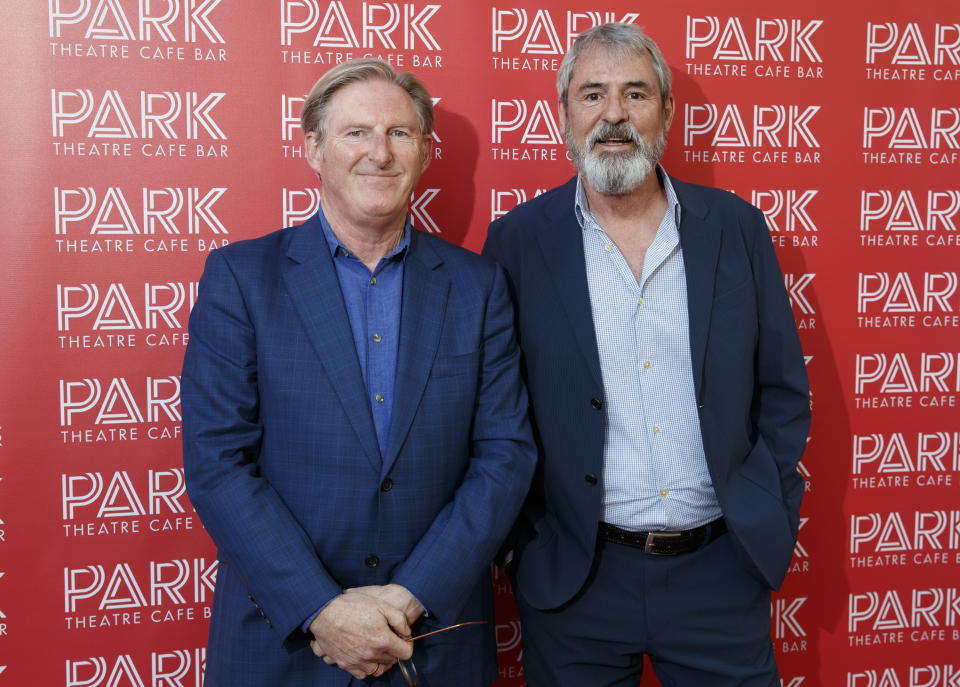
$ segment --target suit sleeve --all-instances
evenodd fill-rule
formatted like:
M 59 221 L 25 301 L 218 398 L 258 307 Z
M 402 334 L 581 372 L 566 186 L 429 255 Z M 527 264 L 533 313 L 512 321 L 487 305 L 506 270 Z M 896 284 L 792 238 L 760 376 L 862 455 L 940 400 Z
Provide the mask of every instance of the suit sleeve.
M 783 497 L 794 536 L 798 533 L 799 509 L 805 484 L 797 466 L 805 448 L 811 419 L 808 379 L 796 325 L 782 275 L 764 218 L 759 210 L 752 209 L 752 239 L 751 252 L 758 303 L 758 336 L 756 360 L 756 385 L 751 413 L 752 422 L 778 466 Z
M 542 495 L 542 480 L 536 473 L 543 468 L 538 463 L 532 485 L 516 520 L 506 537 L 497 555 L 496 562 L 512 580 L 523 546 L 536 535 L 533 523 L 541 517 L 544 509 Z M 512 251 L 507 248 L 507 232 L 502 218 L 491 223 L 482 250 L 482 254 L 502 266 L 505 271 L 508 288 L 515 313 L 515 329 L 519 340 L 520 334 L 520 325 L 516 310 L 518 306 L 515 281 L 519 266 L 508 259 L 514 255 L 518 255 L 520 251 Z M 531 423 L 533 427 L 535 443 L 539 446 L 536 435 L 537 428 L 531 408 Z M 526 380 L 521 343 L 521 376 Z
M 527 417 L 527 395 L 520 377 L 518 349 L 514 334 L 513 310 L 502 271 L 496 266 L 484 313 L 480 377 L 474 408 L 470 443 L 471 455 L 464 478 L 453 498 L 439 513 L 411 553 L 397 568 L 392 581 L 405 586 L 441 623 L 453 622 L 480 577 L 486 570 L 511 526 L 529 487 L 536 460 L 536 454 Z
M 308 536 L 268 481 L 259 474 L 258 459 L 263 427 L 259 418 L 259 406 L 256 334 L 237 278 L 222 253 L 211 252 L 199 285 L 199 296 L 190 317 L 189 338 L 182 374 L 183 458 L 188 495 L 218 549 L 218 558 L 232 568 L 246 588 L 251 601 L 283 642 L 312 612 L 341 592 L 337 583 L 323 567 Z

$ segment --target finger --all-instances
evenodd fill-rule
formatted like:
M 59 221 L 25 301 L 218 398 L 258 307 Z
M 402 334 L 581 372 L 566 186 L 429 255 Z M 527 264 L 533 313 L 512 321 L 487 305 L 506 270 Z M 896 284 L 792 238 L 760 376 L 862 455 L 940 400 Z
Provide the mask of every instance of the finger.
M 388 631 L 385 636 L 378 641 L 375 655 L 372 659 L 384 663 L 391 663 L 398 659 L 407 660 L 412 656 L 413 650 L 412 643 L 405 640 L 392 632 Z
M 390 626 L 391 632 L 384 650 L 392 656 L 405 660 L 409 659 L 412 654 L 412 644 L 406 640 L 411 634 L 411 630 L 406 618 L 403 613 L 394 609 L 388 609 L 384 611 L 384 616 Z
M 335 660 L 329 656 L 324 655 L 326 656 L 321 657 L 326 664 L 331 665 L 335 664 Z
M 406 660 L 411 658 L 413 651 L 413 644 L 390 631 L 389 641 L 382 649 L 384 655 L 379 657 L 382 663 L 384 658 L 391 663 L 397 659 Z
M 387 605 L 382 605 L 380 609 L 390 627 L 395 633 L 401 637 L 411 637 L 411 629 L 406 616 L 401 610 L 393 606 Z
M 313 652 L 316 656 L 323 659 L 325 655 L 319 644 L 316 640 L 311 640 L 310 645 Z
M 382 637 L 378 637 L 363 654 L 362 659 L 358 660 L 356 664 L 368 669 L 366 673 L 370 674 L 375 670 L 377 665 L 389 665 L 396 661 L 395 649 L 390 642 L 397 637 L 387 629 Z M 396 647 L 397 650 L 402 647 Z

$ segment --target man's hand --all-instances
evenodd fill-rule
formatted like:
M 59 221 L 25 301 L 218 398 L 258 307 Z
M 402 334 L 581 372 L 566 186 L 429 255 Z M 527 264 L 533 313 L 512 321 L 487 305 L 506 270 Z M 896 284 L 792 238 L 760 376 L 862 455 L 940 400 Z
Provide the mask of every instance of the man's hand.
M 425 609 L 419 602 L 404 586 L 397 584 L 388 584 L 380 586 L 369 586 L 350 588 L 346 590 L 345 594 L 363 594 L 385 602 L 393 606 L 403 612 L 408 624 L 412 626 L 415 621 L 424 613 Z M 410 637 L 407 633 L 404 637 Z
M 381 674 L 391 667 L 397 658 L 408 659 L 412 654 L 412 644 L 402 638 L 410 636 L 410 626 L 404 613 L 393 605 L 370 594 L 352 593 L 341 595 L 329 603 L 311 622 L 309 628 L 314 637 L 311 647 L 315 654 L 329 664 L 335 664 L 358 679 Z

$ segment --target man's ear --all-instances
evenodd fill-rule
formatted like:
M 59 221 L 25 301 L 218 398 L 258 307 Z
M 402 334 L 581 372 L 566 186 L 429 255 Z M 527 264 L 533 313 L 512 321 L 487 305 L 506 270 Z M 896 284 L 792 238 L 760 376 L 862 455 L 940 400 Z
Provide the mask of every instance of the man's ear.
M 308 163 L 313 170 L 319 175 L 321 170 L 322 161 L 323 143 L 322 139 L 319 133 L 315 131 L 310 131 L 305 134 L 304 141 L 304 152 Z
M 430 163 L 433 156 L 433 140 L 432 135 L 428 134 L 422 137 L 424 144 L 422 156 L 421 174 L 426 170 Z
M 675 104 L 672 92 L 667 98 L 663 105 L 664 121 L 664 129 L 668 131 L 671 125 L 675 110 Z

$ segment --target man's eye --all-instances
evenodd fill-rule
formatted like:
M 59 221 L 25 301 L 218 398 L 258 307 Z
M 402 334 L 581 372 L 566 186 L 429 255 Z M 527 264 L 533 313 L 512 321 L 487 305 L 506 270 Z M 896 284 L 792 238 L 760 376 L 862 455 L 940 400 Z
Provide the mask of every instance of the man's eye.
M 393 130 L 391 133 L 392 136 L 399 137 L 407 137 L 409 136 L 408 132 L 407 132 L 403 130 Z
M 600 94 L 596 93 L 589 93 L 585 96 L 585 100 L 595 102 L 600 100 Z

